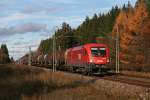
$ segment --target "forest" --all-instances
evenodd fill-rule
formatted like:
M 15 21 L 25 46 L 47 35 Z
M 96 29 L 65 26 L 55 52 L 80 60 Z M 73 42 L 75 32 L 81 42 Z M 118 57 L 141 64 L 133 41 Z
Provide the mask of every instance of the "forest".
M 91 19 L 87 16 L 84 22 L 79 26 L 75 29 L 74 29 L 68 24 L 64 22 L 63 24 L 62 22 L 62 27 L 60 29 L 56 30 L 55 34 L 50 38 L 46 40 L 42 40 L 40 45 L 38 49 L 38 51 L 45 53 L 51 52 L 52 51 L 53 41 L 54 36 L 55 36 L 57 45 L 56 45 L 58 50 L 59 46 L 62 49 L 67 50 L 65 49 L 73 47 L 75 46 L 84 44 L 89 43 L 97 43 L 96 38 L 101 37 L 105 37 L 111 33 L 114 25 L 115 24 L 115 20 L 118 15 L 120 11 L 120 7 L 119 9 L 118 6 L 114 6 L 109 12 L 105 14 L 101 14 L 101 12 L 99 15 L 95 14 L 94 15 Z M 123 9 L 127 9 L 128 8 L 125 4 L 124 6 L 125 8 Z

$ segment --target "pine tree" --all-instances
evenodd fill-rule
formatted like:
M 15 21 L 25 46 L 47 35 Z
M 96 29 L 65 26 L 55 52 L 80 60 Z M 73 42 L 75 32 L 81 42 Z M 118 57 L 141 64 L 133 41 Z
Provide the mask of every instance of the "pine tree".
M 58 48 L 62 47 L 60 48 L 65 49 L 72 47 L 76 44 L 76 38 L 75 38 L 73 30 L 70 26 L 70 25 L 64 22 L 62 25 L 62 28 L 57 31 L 56 30 L 55 36 L 56 34 L 56 42 L 57 48 Z
M 11 63 L 14 63 L 15 62 L 13 57 L 10 58 Z
M 127 8 L 125 4 L 124 3 L 122 10 L 125 11 L 127 10 Z
M 4 59 L 5 64 L 6 63 L 10 63 L 9 53 L 7 48 L 6 44 L 2 44 L 1 47 L 1 49 L 4 54 L 5 55 L 6 55 Z
M 146 0 L 146 3 L 147 9 L 149 13 L 150 16 L 150 0 Z
M 127 6 L 128 9 L 132 8 L 132 6 L 129 0 Z
M 2 44 L 1 46 L 1 50 L 6 54 L 8 55 L 8 50 L 6 44 Z

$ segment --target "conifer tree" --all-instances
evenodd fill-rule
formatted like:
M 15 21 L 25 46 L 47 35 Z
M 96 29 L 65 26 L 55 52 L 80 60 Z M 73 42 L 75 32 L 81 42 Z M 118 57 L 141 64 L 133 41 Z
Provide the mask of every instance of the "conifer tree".
M 149 13 L 150 16 L 150 0 L 146 0 L 146 3 L 147 9 Z
M 3 58 L 5 63 L 10 63 L 9 53 L 7 48 L 6 44 L 2 44 L 1 47 L 2 53 L 4 53 L 5 57 L 6 58 Z

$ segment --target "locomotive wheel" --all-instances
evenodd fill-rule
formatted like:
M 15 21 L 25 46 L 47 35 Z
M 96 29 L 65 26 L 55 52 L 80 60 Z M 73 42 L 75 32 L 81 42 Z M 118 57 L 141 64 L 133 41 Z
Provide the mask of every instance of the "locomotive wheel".
M 73 73 L 74 71 L 74 67 L 70 67 L 69 71 Z
M 92 74 L 91 66 L 89 64 L 86 68 L 85 66 L 85 71 L 82 73 L 85 75 L 91 76 Z

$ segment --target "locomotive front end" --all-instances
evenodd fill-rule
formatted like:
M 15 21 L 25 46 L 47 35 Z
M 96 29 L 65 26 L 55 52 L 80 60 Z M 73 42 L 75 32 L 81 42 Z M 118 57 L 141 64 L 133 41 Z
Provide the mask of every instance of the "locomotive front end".
M 109 58 L 109 50 L 107 46 L 105 45 L 100 44 L 98 45 L 93 45 L 89 47 L 89 64 L 92 72 L 100 73 L 105 72 L 107 72 L 109 69 L 107 65 L 110 61 Z
M 107 65 L 105 64 L 109 63 L 108 49 L 107 51 L 108 48 L 104 47 L 103 47 L 92 47 L 91 50 L 90 63 L 92 63 L 100 65 Z

